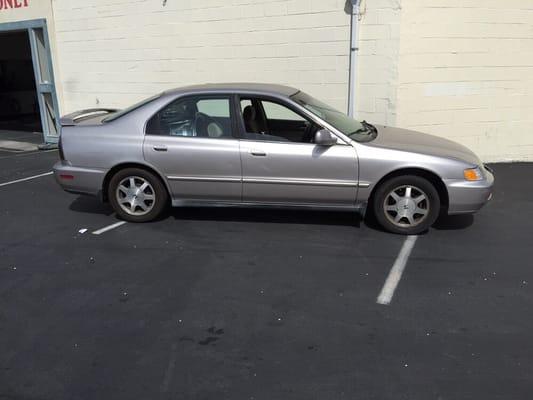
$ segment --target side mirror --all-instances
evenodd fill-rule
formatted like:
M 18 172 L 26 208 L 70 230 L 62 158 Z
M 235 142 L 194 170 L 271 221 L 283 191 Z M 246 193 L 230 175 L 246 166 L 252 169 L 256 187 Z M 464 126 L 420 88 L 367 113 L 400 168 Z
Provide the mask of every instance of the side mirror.
M 315 144 L 323 146 L 331 146 L 337 144 L 337 139 L 329 130 L 325 129 L 319 129 L 315 134 L 314 140 Z

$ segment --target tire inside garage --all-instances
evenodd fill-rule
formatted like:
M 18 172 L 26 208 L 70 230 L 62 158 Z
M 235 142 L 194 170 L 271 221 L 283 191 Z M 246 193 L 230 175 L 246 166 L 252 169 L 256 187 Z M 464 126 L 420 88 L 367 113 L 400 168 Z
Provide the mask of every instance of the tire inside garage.
M 37 95 L 30 43 L 27 31 L 15 31 L 11 32 L 0 33 L 0 140 L 19 141 L 37 143 L 43 143 L 42 128 Z

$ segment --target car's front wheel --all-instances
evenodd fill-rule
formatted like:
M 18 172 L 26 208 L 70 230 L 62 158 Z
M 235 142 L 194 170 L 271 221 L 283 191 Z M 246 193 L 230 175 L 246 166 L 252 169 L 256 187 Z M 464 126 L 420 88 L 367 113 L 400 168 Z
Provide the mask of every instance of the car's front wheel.
M 166 189 L 160 179 L 153 174 L 145 170 L 136 168 L 127 168 L 118 172 L 111 178 L 108 189 L 108 196 L 111 204 L 118 216 L 122 219 L 133 222 L 147 222 L 155 219 L 163 212 L 168 200 L 168 195 Z
M 428 229 L 436 220 L 440 212 L 440 200 L 438 192 L 432 184 L 428 180 L 418 176 L 398 176 L 386 181 L 377 188 L 374 197 L 373 206 L 375 215 L 377 220 L 382 227 L 390 232 L 410 235 L 413 234 L 418 234 Z

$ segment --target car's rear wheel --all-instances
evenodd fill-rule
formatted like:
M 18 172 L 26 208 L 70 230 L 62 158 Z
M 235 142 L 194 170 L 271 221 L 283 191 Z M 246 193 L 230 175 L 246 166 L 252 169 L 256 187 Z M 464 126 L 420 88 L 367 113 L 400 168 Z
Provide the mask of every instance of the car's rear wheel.
M 440 200 L 438 192 L 432 184 L 427 180 L 418 176 L 398 176 L 386 181 L 377 188 L 374 197 L 373 206 L 376 219 L 383 228 L 393 233 L 406 234 L 418 234 L 428 229 L 437 220 L 440 210 Z
M 168 201 L 168 195 L 166 189 L 160 179 L 153 174 L 145 170 L 136 168 L 126 168 L 118 172 L 111 178 L 108 189 L 108 195 L 111 204 L 118 216 L 122 219 L 133 222 L 146 222 L 151 221 L 161 215 Z

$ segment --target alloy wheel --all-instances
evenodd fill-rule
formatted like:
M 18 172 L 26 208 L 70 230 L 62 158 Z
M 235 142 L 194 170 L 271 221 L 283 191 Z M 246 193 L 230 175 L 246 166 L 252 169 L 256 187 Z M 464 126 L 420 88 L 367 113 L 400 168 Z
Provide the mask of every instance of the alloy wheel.
M 130 176 L 121 180 L 117 187 L 115 195 L 117 202 L 121 208 L 130 215 L 141 216 L 148 214 L 155 205 L 156 197 L 154 189 L 150 183 L 145 178 L 138 176 Z
M 397 187 L 388 193 L 386 197 L 383 205 L 386 218 L 393 224 L 398 227 L 405 228 L 409 228 L 418 225 L 425 220 L 430 210 L 430 203 L 427 195 L 424 191 L 417 187 L 412 185 L 403 185 Z

